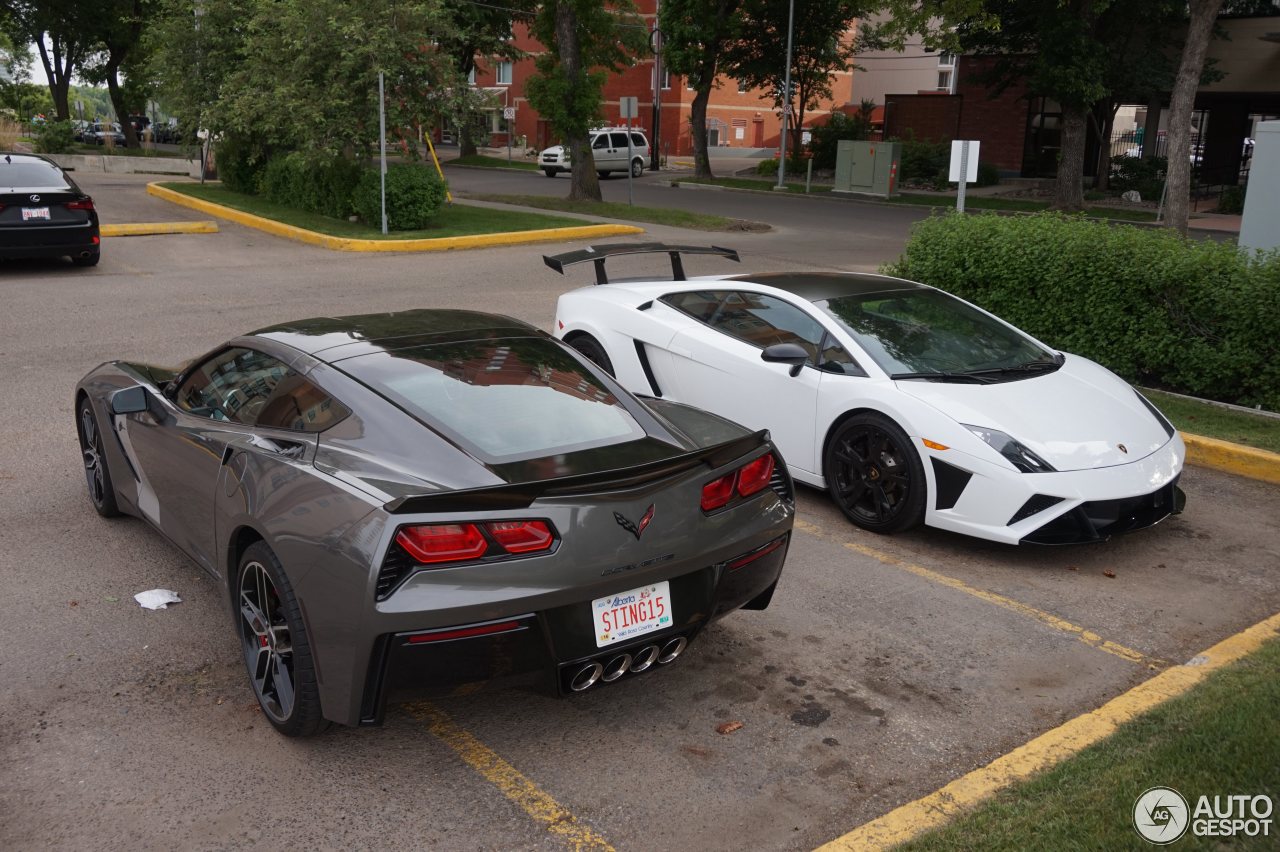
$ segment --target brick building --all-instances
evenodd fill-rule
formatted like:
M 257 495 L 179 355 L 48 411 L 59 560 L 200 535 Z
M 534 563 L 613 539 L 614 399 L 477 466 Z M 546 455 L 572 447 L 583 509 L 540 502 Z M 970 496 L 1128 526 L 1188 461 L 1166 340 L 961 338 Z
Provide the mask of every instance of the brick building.
M 655 61 L 651 53 L 627 70 L 609 75 L 604 90 L 605 123 L 625 124 L 619 117 L 619 97 L 638 97 L 640 117 L 632 124 L 644 129 L 652 144 L 657 144 L 663 155 L 686 156 L 693 154 L 689 120 L 694 93 L 681 77 L 663 72 L 661 88 L 655 92 Z M 473 84 L 492 92 L 494 105 L 486 114 L 490 145 L 506 146 L 509 132 L 514 134 L 517 146 L 522 136 L 527 147 L 540 149 L 560 141 L 552 128 L 530 105 L 525 94 L 525 82 L 536 73 L 533 59 L 544 50 L 522 22 L 514 26 L 513 42 L 527 55 L 514 63 L 479 60 Z M 768 94 L 760 89 L 747 89 L 733 79 L 721 77 L 711 95 L 707 116 L 710 145 L 718 147 L 749 148 L 775 147 L 779 144 L 780 119 Z M 852 72 L 847 70 L 833 73 L 833 96 L 805 114 L 805 126 L 824 123 L 829 112 L 852 102 Z M 637 0 L 638 12 L 651 31 L 655 25 L 659 0 Z M 514 106 L 516 113 L 512 128 L 503 117 L 503 109 Z M 660 111 L 660 134 L 654 133 L 655 113 Z M 852 29 L 845 37 L 854 38 Z M 660 106 L 655 110 L 655 97 Z

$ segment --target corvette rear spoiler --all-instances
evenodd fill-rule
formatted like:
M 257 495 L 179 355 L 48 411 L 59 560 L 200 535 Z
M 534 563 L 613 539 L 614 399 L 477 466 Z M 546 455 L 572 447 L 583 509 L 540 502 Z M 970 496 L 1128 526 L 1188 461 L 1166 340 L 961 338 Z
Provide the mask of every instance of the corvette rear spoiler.
M 431 513 L 444 511 L 463 512 L 526 508 L 539 498 L 583 495 L 608 490 L 620 490 L 650 483 L 691 470 L 703 465 L 708 469 L 718 468 L 768 444 L 769 434 L 766 429 L 726 442 L 662 460 L 611 470 L 524 483 L 517 483 L 432 494 L 400 497 L 385 504 L 384 509 L 393 514 Z
M 714 246 L 670 245 L 659 243 L 647 243 L 631 244 L 621 243 L 596 246 L 557 255 L 543 256 L 545 264 L 552 269 L 564 275 L 564 267 L 590 261 L 595 264 L 596 284 L 609 284 L 604 265 L 608 258 L 621 255 L 655 253 L 668 253 L 671 259 L 673 280 L 686 281 L 680 254 L 694 254 L 717 255 L 736 262 L 741 262 L 736 250 Z

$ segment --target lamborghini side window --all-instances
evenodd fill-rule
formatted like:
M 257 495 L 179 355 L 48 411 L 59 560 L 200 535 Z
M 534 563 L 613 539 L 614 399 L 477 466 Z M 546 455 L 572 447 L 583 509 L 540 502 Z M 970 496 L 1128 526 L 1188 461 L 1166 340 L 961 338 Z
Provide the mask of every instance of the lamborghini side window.
M 846 375 L 866 377 L 867 373 L 849 353 L 836 341 L 829 331 L 823 338 L 817 363 L 818 368 L 824 371 Z
M 753 346 L 763 348 L 780 343 L 794 343 L 805 349 L 815 361 L 826 330 L 815 320 L 799 308 L 775 297 L 750 292 L 735 292 L 728 295 L 711 323 L 712 327 Z
M 669 294 L 661 297 L 660 301 L 703 323 L 711 323 L 721 303 L 728 294 L 724 291 L 694 291 Z

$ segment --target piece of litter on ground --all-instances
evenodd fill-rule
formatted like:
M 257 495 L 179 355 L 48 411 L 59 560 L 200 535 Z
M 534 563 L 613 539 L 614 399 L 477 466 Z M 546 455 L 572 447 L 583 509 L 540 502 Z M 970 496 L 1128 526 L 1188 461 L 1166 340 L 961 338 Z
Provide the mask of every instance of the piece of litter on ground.
M 730 721 L 717 726 L 716 730 L 720 735 L 732 733 L 742 728 L 745 725 L 740 721 Z
M 1109 578 L 1115 578 L 1116 576 L 1115 572 L 1109 569 L 1104 569 L 1103 575 Z
M 165 589 L 153 589 L 135 594 L 134 598 L 143 608 L 152 610 L 165 609 L 169 604 L 181 602 L 181 598 L 175 592 Z
M 114 596 L 108 596 L 103 599 L 107 602 L 111 603 L 118 602 L 119 598 Z

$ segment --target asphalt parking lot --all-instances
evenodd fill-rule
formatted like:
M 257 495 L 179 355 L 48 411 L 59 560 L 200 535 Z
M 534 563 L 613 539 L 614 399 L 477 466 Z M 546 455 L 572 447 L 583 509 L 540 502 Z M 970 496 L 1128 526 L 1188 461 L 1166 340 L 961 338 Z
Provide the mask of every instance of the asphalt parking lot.
M 488 691 L 393 707 L 383 728 L 335 730 L 312 741 L 285 741 L 261 718 L 244 674 L 231 622 L 212 581 L 141 521 L 99 519 L 86 500 L 72 416 L 72 390 L 79 377 L 104 359 L 125 358 L 170 364 L 195 356 L 238 332 L 288 319 L 423 307 L 500 311 L 548 328 L 557 294 L 589 276 L 566 281 L 541 265 L 540 255 L 562 247 L 521 247 L 431 255 L 366 255 L 328 252 L 223 223 L 220 233 L 107 239 L 100 266 L 86 271 L 44 261 L 0 264 L 0 388 L 8 426 L 0 462 L 0 790 L 0 848 L 241 848 L 654 849 L 809 849 L 951 780 L 1280 609 L 1280 488 L 1192 467 L 1183 476 L 1188 512 L 1144 533 L 1092 547 L 1013 549 L 925 529 L 886 539 L 849 526 L 822 493 L 801 489 L 793 548 L 771 608 L 736 614 L 710 627 L 677 665 L 566 701 L 520 692 Z M 707 235 L 654 227 L 643 239 L 727 244 L 743 251 L 745 269 L 779 270 L 813 263 L 782 224 L 774 234 Z M 143 195 L 141 179 L 77 174 L 108 222 L 205 218 Z M 131 595 L 157 586 L 178 591 L 184 602 L 165 611 L 142 611 Z M 895 254 L 907 232 L 879 220 L 878 254 Z M 693 260 L 690 273 L 720 271 L 713 260 Z M 830 240 L 857 226 L 833 221 Z

